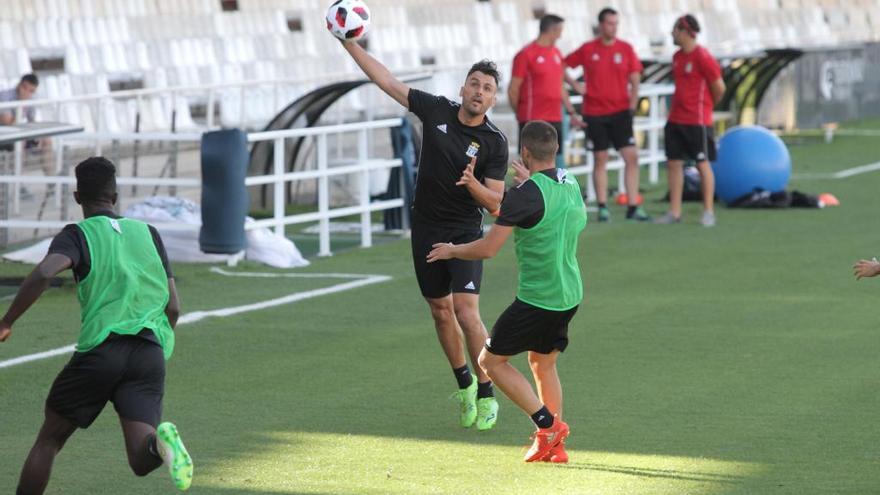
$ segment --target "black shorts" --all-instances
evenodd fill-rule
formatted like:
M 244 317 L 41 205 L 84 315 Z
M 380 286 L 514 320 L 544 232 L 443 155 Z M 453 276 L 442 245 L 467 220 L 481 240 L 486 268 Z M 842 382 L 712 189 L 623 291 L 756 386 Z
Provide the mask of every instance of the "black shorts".
M 555 350 L 564 351 L 568 344 L 568 327 L 569 323 L 577 311 L 578 307 L 563 311 L 553 311 L 540 308 L 515 299 L 513 303 L 503 312 L 494 325 L 485 346 L 488 351 L 497 355 L 514 355 L 527 351 L 532 351 L 543 354 L 549 354 Z
M 462 260 L 456 259 L 437 261 L 433 263 L 427 263 L 426 258 L 435 243 L 448 243 L 461 244 L 471 242 L 482 237 L 482 231 L 437 226 L 417 220 L 414 215 L 412 222 L 412 234 L 411 243 L 414 268 L 422 295 L 427 298 L 440 298 L 452 293 L 466 293 L 479 294 L 483 267 L 481 260 Z
M 667 159 L 674 160 L 714 161 L 716 157 L 716 148 L 714 138 L 714 132 L 712 126 L 687 125 L 668 122 L 665 127 L 665 148 Z
M 88 428 L 99 415 L 108 401 L 112 401 L 119 416 L 126 419 L 143 422 L 156 427 L 161 417 L 164 391 L 165 367 L 164 353 L 161 346 L 141 337 L 130 335 L 123 336 L 111 334 L 110 338 L 89 352 L 76 352 L 54 381 L 46 401 L 46 406 L 82 428 Z
M 584 116 L 584 120 L 587 125 L 586 133 L 587 139 L 587 149 L 593 151 L 603 151 L 609 149 L 612 145 L 615 149 L 619 150 L 628 146 L 634 146 L 636 143 L 633 131 L 633 114 L 628 110 L 614 114 L 599 116 Z
M 563 154 L 563 128 L 561 122 L 546 122 L 555 128 L 557 133 L 557 137 L 558 145 L 557 155 Z M 527 122 L 518 122 L 518 145 L 519 147 L 517 151 L 519 154 L 521 151 L 521 134 L 523 128 Z

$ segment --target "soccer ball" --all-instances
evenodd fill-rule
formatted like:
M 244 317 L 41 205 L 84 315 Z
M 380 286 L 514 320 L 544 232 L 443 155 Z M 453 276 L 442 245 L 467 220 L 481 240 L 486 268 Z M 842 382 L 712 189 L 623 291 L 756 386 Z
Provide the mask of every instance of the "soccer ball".
M 367 34 L 369 28 L 371 17 L 369 9 L 363 0 L 336 0 L 329 8 L 326 16 L 327 28 L 332 34 L 341 40 L 354 41 L 361 39 Z

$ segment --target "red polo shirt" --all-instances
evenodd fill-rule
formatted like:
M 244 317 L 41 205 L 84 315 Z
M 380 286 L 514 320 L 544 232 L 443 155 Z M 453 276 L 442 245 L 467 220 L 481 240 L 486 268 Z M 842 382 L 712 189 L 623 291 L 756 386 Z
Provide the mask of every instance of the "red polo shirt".
M 516 110 L 516 114 L 518 122 L 527 122 L 531 120 L 544 120 L 550 122 L 560 122 L 562 118 L 562 88 L 563 76 L 562 53 L 554 46 L 542 46 L 533 41 L 517 53 L 513 61 L 512 75 L 523 80 L 520 90 L 520 95 Z
M 631 45 L 619 39 L 609 45 L 605 45 L 599 37 L 584 44 L 565 58 L 566 65 L 572 68 L 583 66 L 586 93 L 582 109 L 583 114 L 589 116 L 600 116 L 613 114 L 630 110 L 629 76 L 633 73 L 642 73 L 643 66 Z
M 673 57 L 673 76 L 675 84 L 675 91 L 673 96 L 671 110 L 668 118 L 669 122 L 686 125 L 700 125 L 707 126 L 712 125 L 712 113 L 714 105 L 709 87 L 711 83 L 721 78 L 720 66 L 714 57 L 703 46 L 698 46 L 691 52 L 685 54 L 683 50 L 678 50 Z

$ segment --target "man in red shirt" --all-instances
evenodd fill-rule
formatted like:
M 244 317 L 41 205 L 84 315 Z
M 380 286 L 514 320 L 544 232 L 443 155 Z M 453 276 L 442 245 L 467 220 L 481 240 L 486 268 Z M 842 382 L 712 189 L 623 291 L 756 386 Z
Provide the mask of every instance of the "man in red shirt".
M 547 14 L 540 19 L 538 38 L 520 50 L 513 60 L 512 76 L 508 92 L 509 103 L 515 109 L 520 133 L 527 122 L 535 120 L 542 120 L 551 124 L 557 131 L 558 146 L 557 156 L 563 153 L 562 110 L 563 104 L 571 116 L 573 125 L 582 127 L 583 123 L 576 113 L 563 86 L 565 79 L 574 86 L 576 81 L 568 79 L 562 64 L 562 54 L 554 44 L 561 37 L 565 20 L 557 15 Z
M 673 74 L 675 86 L 671 109 L 665 129 L 665 144 L 667 159 L 670 205 L 669 210 L 665 215 L 657 219 L 657 223 L 680 223 L 682 201 L 684 160 L 695 160 L 700 173 L 704 209 L 701 220 L 703 226 L 710 227 L 715 225 L 714 204 L 714 177 L 710 164 L 715 158 L 716 152 L 712 124 L 712 113 L 714 106 L 723 96 L 725 89 L 719 64 L 707 49 L 697 44 L 696 37 L 701 29 L 696 19 L 690 14 L 681 17 L 676 21 L 672 33 L 674 43 L 681 48 L 673 55 Z
M 598 13 L 599 36 L 583 45 L 564 59 L 568 67 L 583 67 L 585 84 L 582 92 L 584 99 L 582 110 L 587 127 L 588 148 L 593 151 L 594 160 L 593 183 L 597 196 L 600 223 L 610 221 L 610 212 L 607 207 L 608 183 L 607 175 L 608 149 L 613 145 L 623 158 L 625 165 L 625 185 L 628 196 L 627 219 L 642 221 L 651 220 L 637 204 L 639 181 L 638 154 L 633 131 L 633 117 L 638 101 L 638 90 L 643 66 L 631 45 L 616 38 L 618 23 L 618 14 L 614 9 L 604 8 Z

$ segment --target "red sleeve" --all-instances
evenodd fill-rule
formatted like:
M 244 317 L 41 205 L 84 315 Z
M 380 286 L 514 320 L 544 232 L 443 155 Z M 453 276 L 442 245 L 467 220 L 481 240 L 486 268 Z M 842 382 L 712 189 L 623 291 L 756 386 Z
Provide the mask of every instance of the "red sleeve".
M 582 65 L 582 54 L 585 45 L 583 45 L 576 50 L 565 57 L 564 62 L 567 67 L 571 68 L 575 68 Z
M 700 69 L 701 73 L 706 80 L 711 83 L 721 78 L 721 73 L 720 66 L 716 59 L 707 51 L 704 50 L 700 59 Z
M 642 73 L 643 69 L 643 65 L 640 60 L 634 48 L 630 45 L 629 47 L 630 51 L 630 62 L 629 73 Z
M 524 48 L 518 52 L 513 61 L 512 72 L 512 77 L 515 77 L 523 79 L 527 76 L 528 70 L 528 61 L 526 53 L 526 48 Z

